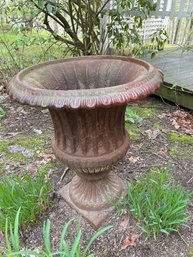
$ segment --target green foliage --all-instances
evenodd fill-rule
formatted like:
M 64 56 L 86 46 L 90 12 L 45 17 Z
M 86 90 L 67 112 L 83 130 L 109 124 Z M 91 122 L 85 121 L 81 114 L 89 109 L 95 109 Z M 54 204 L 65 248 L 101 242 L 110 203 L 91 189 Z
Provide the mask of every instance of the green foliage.
M 100 235 L 104 233 L 108 230 L 112 228 L 112 226 L 108 226 L 97 231 L 91 238 L 83 250 L 81 250 L 81 241 L 80 243 L 82 232 L 79 224 L 77 234 L 73 240 L 71 240 L 72 244 L 65 240 L 71 221 L 68 222 L 64 225 L 60 239 L 60 243 L 58 251 L 52 252 L 51 233 L 50 234 L 51 227 L 51 223 L 49 219 L 44 225 L 43 229 L 43 233 L 44 245 L 43 250 L 39 250 L 39 252 L 28 250 L 20 250 L 19 230 L 19 222 L 20 208 L 16 215 L 14 226 L 14 229 L 11 224 L 8 224 L 8 218 L 6 221 L 5 231 L 6 247 L 8 249 L 0 249 L 4 255 L 9 256 L 31 256 L 31 255 L 39 257 L 50 257 L 56 255 L 60 257 L 91 257 L 95 255 L 93 253 L 89 254 L 90 249 L 93 243 Z M 10 238 L 8 228 L 9 226 L 10 232 Z M 0 257 L 4 257 L 1 254 Z
M 159 50 L 162 50 L 163 49 L 165 44 L 168 43 L 169 43 L 168 35 L 165 29 L 160 29 L 162 30 L 157 31 L 152 34 L 152 38 L 151 41 L 154 45 L 155 43 L 155 48 Z M 156 54 L 156 52 L 152 52 L 151 57 L 153 58 Z
M 62 57 L 66 56 L 68 52 L 65 47 L 61 47 L 61 43 L 56 41 L 51 35 L 42 31 L 40 32 L 33 30 L 30 32 L 21 33 L 14 29 L 12 29 L 11 32 L 6 32 L 0 31 L 0 71 L 1 69 L 0 75 L 0 79 L 8 79 L 8 77 L 14 75 L 15 72 L 34 64 L 44 61 L 53 60 Z
M 146 1 L 142 0 L 135 1 L 131 0 L 117 0 L 113 1 L 91 0 L 81 1 L 29 0 L 27 6 L 24 0 L 20 0 L 18 1 L 12 1 L 8 4 L 2 4 L 2 9 L 6 16 L 9 23 L 13 24 L 13 28 L 20 32 L 25 33 L 31 30 L 34 25 L 39 29 L 46 30 L 50 33 L 55 40 L 63 43 L 73 55 L 88 55 L 105 53 L 107 44 L 109 46 L 113 44 L 117 50 L 130 47 L 132 48 L 132 54 L 136 52 L 134 46 L 138 45 L 142 49 L 142 40 L 139 34 L 142 27 L 142 23 L 148 16 L 150 12 L 155 10 L 156 4 L 151 0 Z M 162 46 L 164 44 L 165 40 L 163 36 L 166 33 L 162 30 L 159 34 L 159 31 L 154 37 L 158 46 Z M 30 44 L 31 39 L 24 37 L 22 40 L 25 46 L 26 45 Z M 60 29 L 53 29 L 53 19 L 55 22 L 55 26 L 63 29 L 62 34 Z M 127 16 L 134 22 L 130 22 L 125 17 L 125 10 L 127 10 Z M 14 47 L 17 51 L 19 43 L 15 41 Z M 104 20 L 108 23 L 104 26 L 101 24 Z M 143 54 L 148 50 L 143 48 Z M 106 39 L 109 39 L 108 44 Z
M 0 186 L 0 230 L 5 226 L 5 220 L 8 219 L 11 224 L 13 224 L 17 210 L 21 207 L 21 224 L 23 225 L 27 222 L 32 222 L 36 221 L 37 216 L 45 210 L 49 204 L 48 194 L 51 190 L 51 185 L 50 181 L 44 179 L 44 174 L 38 173 L 35 178 L 31 178 L 29 174 L 25 173 L 22 179 L 15 175 L 11 178 L 7 176 L 1 179 Z
M 108 14 L 110 18 L 110 21 L 107 26 L 108 30 L 108 36 L 110 40 L 112 40 L 113 45 L 117 48 L 115 49 L 121 49 L 126 48 L 132 44 L 142 45 L 142 43 L 141 39 L 139 35 L 139 32 L 142 27 L 142 22 L 147 18 L 150 11 L 154 11 L 156 6 L 153 2 L 154 1 L 148 1 L 140 0 L 136 2 L 132 1 L 119 0 L 115 0 L 114 2 L 114 6 L 110 9 Z M 133 24 L 130 23 L 125 17 L 125 10 L 128 10 L 128 13 L 132 16 L 131 20 L 133 20 Z
M 5 116 L 5 112 L 1 106 L 0 109 L 0 120 Z
M 193 144 L 193 138 L 191 136 L 185 135 L 180 135 L 179 133 L 171 132 L 170 134 L 170 138 L 171 142 L 181 142 L 189 144 Z
M 186 212 L 191 193 L 187 192 L 179 185 L 175 185 L 174 181 L 169 179 L 168 171 L 166 169 L 162 172 L 148 172 L 145 176 L 141 176 L 137 182 L 132 182 L 128 189 L 128 195 L 123 198 L 120 205 L 117 206 L 119 211 L 126 208 L 128 206 L 140 224 L 141 231 L 146 234 L 148 239 L 152 234 L 156 239 L 159 233 L 161 233 L 168 235 L 173 231 L 178 232 L 179 227 L 181 224 L 184 225 L 188 218 Z
M 137 123 L 133 123 L 129 122 L 125 124 L 125 127 L 129 135 L 131 140 L 135 141 L 136 140 L 140 140 L 141 138 L 141 132 L 139 128 Z
M 136 111 L 133 110 L 129 108 L 126 109 L 125 118 L 125 122 L 135 123 L 139 123 L 143 121 L 143 119 L 139 116 L 137 115 Z
M 0 257 L 8 256 L 14 252 L 12 251 L 19 251 L 20 249 L 19 231 L 19 217 L 21 208 L 20 210 L 20 207 L 16 214 L 14 223 L 14 227 L 11 222 L 10 224 L 8 218 L 6 218 L 5 225 L 5 235 L 6 249 L 0 246 Z M 2 252 L 5 255 L 1 255 Z M 17 255 L 20 257 L 21 257 L 21 255 Z M 10 234 L 10 238 L 9 236 Z
M 189 257 L 193 257 L 193 248 L 192 248 L 188 251 L 187 256 Z

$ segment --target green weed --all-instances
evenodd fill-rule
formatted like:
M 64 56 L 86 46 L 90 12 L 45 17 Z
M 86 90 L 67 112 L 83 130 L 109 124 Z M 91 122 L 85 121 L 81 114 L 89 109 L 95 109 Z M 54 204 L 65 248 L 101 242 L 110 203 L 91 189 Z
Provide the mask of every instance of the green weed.
M 192 160 L 192 157 L 190 153 L 192 152 L 192 146 L 191 144 L 187 144 L 181 145 L 181 144 L 177 142 L 175 143 L 174 144 L 170 146 L 170 150 L 169 153 L 172 158 L 176 158 L 180 159 L 184 161 L 188 161 Z
M 136 111 L 133 110 L 129 108 L 126 109 L 125 118 L 125 122 L 135 123 L 139 123 L 143 121 L 143 119 L 139 116 L 137 115 Z
M 8 224 L 8 219 L 6 219 L 5 233 L 6 247 L 7 249 L 0 248 L 3 254 L 7 256 L 20 256 L 18 257 L 26 256 L 49 257 L 57 255 L 57 256 L 62 257 L 93 257 L 94 255 L 93 253 L 89 254 L 91 247 L 93 243 L 100 235 L 104 233 L 108 230 L 112 228 L 112 226 L 108 226 L 99 230 L 92 236 L 90 240 L 84 248 L 85 249 L 81 250 L 81 242 L 80 244 L 82 232 L 79 223 L 77 233 L 74 239 L 71 244 L 65 239 L 70 225 L 71 221 L 67 222 L 64 226 L 61 234 L 60 241 L 59 249 L 54 252 L 52 251 L 51 234 L 50 232 L 51 228 L 51 223 L 49 219 L 44 224 L 43 231 L 43 235 L 44 243 L 43 250 L 39 250 L 39 252 L 32 251 L 27 249 L 25 250 L 20 250 L 19 229 L 19 222 L 20 208 L 16 215 L 14 226 L 13 229 L 12 224 Z M 10 236 L 8 235 L 10 230 Z M 4 256 L 0 254 L 0 257 Z
M 189 257 L 193 257 L 193 248 L 192 248 L 188 251 L 187 256 Z
M 0 109 L 0 120 L 5 116 L 5 112 L 1 106 Z
M 35 178 L 31 178 L 30 174 L 24 173 L 23 178 L 22 179 L 15 175 L 11 178 L 7 176 L 4 177 L 0 183 L 0 229 L 4 229 L 5 221 L 7 218 L 11 224 L 13 224 L 17 210 L 21 207 L 21 224 L 25 224 L 27 222 L 32 222 L 36 221 L 38 215 L 46 209 L 49 204 L 48 193 L 52 189 L 50 181 L 44 181 L 44 175 L 40 173 L 37 174 Z
M 128 133 L 132 141 L 133 140 L 139 140 L 141 138 L 141 134 L 140 130 L 137 125 L 137 124 L 126 123 L 125 126 Z
M 120 205 L 116 206 L 119 211 L 125 207 L 129 207 L 140 224 L 141 231 L 146 234 L 148 239 L 152 234 L 156 239 L 159 233 L 163 233 L 167 235 L 174 231 L 177 232 L 181 224 L 184 225 L 188 218 L 186 212 L 187 205 L 191 195 L 191 193 L 187 192 L 179 185 L 175 185 L 174 181 L 169 179 L 169 175 L 167 169 L 162 172 L 148 172 L 145 176 L 141 176 L 141 178 L 136 182 L 132 182 L 128 189 L 128 195 L 123 198 Z
M 154 108 L 149 104 L 146 104 L 142 106 L 130 106 L 126 108 L 129 109 L 135 113 L 135 114 L 143 119 L 147 119 L 151 117 L 155 117 L 158 113 L 158 110 Z

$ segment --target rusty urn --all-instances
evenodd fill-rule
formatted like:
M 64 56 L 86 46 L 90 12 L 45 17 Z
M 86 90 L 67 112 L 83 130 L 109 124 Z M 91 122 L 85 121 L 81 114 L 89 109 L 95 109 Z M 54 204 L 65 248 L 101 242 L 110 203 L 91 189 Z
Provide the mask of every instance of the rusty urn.
M 111 171 L 111 167 L 124 157 L 129 147 L 129 138 L 125 126 L 124 116 L 127 103 L 147 96 L 152 93 L 158 88 L 163 79 L 161 72 L 148 63 L 144 61 L 132 58 L 117 56 L 90 56 L 84 57 L 63 59 L 39 64 L 26 69 L 18 73 L 9 83 L 8 88 L 8 92 L 11 97 L 23 104 L 27 104 L 31 106 L 40 106 L 49 109 L 53 122 L 55 134 L 52 145 L 55 156 L 72 170 L 75 171 L 76 175 L 69 184 L 65 185 L 60 191 L 63 198 L 95 227 L 99 226 L 101 222 L 105 220 L 109 213 L 113 208 L 110 199 L 115 201 L 123 192 L 123 183 L 121 179 Z

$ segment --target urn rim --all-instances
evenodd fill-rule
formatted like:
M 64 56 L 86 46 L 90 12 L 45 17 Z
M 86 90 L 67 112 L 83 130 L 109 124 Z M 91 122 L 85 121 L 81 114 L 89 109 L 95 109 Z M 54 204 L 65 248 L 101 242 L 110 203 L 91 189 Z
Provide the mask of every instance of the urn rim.
M 142 60 L 130 57 L 120 56 L 101 56 L 94 55 L 96 56 L 89 56 L 68 58 L 55 60 L 34 65 L 21 71 L 8 82 L 7 89 L 8 92 L 11 97 L 23 104 L 27 104 L 31 106 L 37 106 L 49 108 L 68 108 L 73 109 L 84 108 L 109 107 L 115 105 L 124 105 L 128 103 L 147 96 L 155 92 L 163 81 L 163 76 L 162 72 L 149 63 Z M 91 60 L 99 60 L 102 62 L 105 60 L 110 60 L 114 61 L 119 60 L 123 62 L 128 62 L 139 66 L 145 68 L 145 71 L 138 76 L 133 80 L 126 83 L 108 87 L 94 88 L 90 89 L 64 90 L 59 90 L 49 89 L 38 87 L 32 83 L 27 82 L 23 79 L 24 75 L 29 74 L 29 77 L 32 71 L 40 69 L 42 67 L 46 67 L 60 63 L 79 61 L 88 61 Z

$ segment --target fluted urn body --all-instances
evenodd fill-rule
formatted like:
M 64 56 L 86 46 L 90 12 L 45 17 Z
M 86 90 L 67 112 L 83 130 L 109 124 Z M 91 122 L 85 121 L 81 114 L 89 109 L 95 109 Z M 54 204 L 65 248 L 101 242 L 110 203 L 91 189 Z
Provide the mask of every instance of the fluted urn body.
M 41 106 L 49 109 L 54 125 L 55 135 L 52 144 L 55 155 L 60 160 L 77 174 L 70 183 L 60 190 L 61 195 L 65 198 L 67 202 L 86 218 L 90 223 L 96 227 L 104 220 L 112 209 L 112 201 L 115 201 L 123 192 L 123 183 L 119 177 L 110 171 L 112 166 L 125 156 L 129 146 L 129 142 L 128 135 L 125 129 L 124 121 L 125 109 L 127 103 L 148 95 L 152 93 L 159 87 L 162 80 L 162 75 L 159 71 L 149 64 L 143 61 L 131 58 L 115 56 L 92 56 L 90 57 L 72 58 L 39 64 L 22 71 L 11 80 L 8 86 L 8 92 L 15 99 L 22 103 L 34 106 Z

